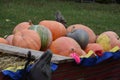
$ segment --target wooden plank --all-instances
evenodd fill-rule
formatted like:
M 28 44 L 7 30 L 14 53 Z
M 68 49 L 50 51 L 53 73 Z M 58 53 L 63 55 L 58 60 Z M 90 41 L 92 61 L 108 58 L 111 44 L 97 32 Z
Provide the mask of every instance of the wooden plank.
M 4 44 L 0 43 L 0 52 L 9 54 L 14 55 L 23 56 L 21 57 L 26 57 L 29 50 L 30 51 L 31 51 L 32 56 L 34 56 L 36 60 L 37 59 L 45 52 L 35 50 L 22 48 L 14 46 Z M 59 63 L 70 62 L 74 60 L 70 57 L 67 57 L 59 55 L 53 54 L 53 56 L 51 60 L 51 62 L 55 63 Z

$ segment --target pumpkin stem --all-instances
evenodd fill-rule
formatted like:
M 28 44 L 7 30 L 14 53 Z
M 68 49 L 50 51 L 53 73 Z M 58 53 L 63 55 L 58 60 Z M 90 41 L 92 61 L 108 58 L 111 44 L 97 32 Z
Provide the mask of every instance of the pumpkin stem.
M 75 26 L 73 26 L 71 30 L 71 32 L 74 32 L 75 30 Z
M 67 23 L 64 17 L 61 13 L 60 11 L 57 11 L 55 15 L 56 21 L 62 23 L 65 27 L 66 28 L 67 28 L 66 23 Z
M 71 32 L 69 32 L 67 29 L 66 32 L 67 34 L 65 35 L 66 37 L 68 33 L 72 33 L 75 31 L 75 26 L 72 26 Z
M 76 52 L 74 48 L 71 48 L 71 53 L 75 53 Z
M 33 25 L 32 20 L 30 20 L 28 21 L 30 25 Z

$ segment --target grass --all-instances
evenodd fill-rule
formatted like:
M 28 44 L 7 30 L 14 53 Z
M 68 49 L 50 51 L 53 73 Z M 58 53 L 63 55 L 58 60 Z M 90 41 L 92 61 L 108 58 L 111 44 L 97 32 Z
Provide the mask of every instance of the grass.
M 119 36 L 120 34 L 120 5 L 118 4 L 107 4 L 89 3 L 77 3 L 71 0 L 65 0 L 67 1 L 59 0 L 0 0 L 0 6 L 1 4 L 0 11 L 0 36 L 3 37 L 3 36 L 11 34 L 13 29 L 18 23 L 30 20 L 32 20 L 34 24 L 38 24 L 41 21 L 46 19 L 51 20 L 55 20 L 55 16 L 54 16 L 56 11 L 59 10 L 61 11 L 67 21 L 67 26 L 74 24 L 83 24 L 91 28 L 97 35 L 103 32 L 108 30 L 112 30 L 116 32 Z

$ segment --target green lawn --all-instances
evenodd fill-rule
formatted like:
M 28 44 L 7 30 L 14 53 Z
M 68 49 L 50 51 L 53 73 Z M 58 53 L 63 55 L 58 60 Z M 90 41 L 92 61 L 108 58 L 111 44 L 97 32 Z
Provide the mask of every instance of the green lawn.
M 68 1 L 58 0 L 0 0 L 0 36 L 4 37 L 2 36 L 6 35 L 11 34 L 13 29 L 18 23 L 30 20 L 32 20 L 34 24 L 38 24 L 41 20 L 49 19 L 50 20 L 55 20 L 55 16 L 54 16 L 56 11 L 59 10 L 61 11 L 67 21 L 67 26 L 74 24 L 79 24 L 77 23 L 83 24 L 88 26 L 97 34 L 99 34 L 103 32 L 108 30 L 112 30 L 119 34 L 120 36 L 120 5 L 118 4 L 106 4 L 88 3 L 77 3 L 73 1 L 67 0 Z

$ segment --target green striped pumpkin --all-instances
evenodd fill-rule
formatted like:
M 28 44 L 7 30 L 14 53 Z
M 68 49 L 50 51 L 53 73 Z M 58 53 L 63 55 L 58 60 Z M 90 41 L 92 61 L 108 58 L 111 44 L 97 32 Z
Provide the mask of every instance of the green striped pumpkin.
M 41 38 L 41 49 L 39 50 L 44 51 L 50 46 L 50 45 L 52 42 L 52 34 L 50 30 L 42 25 L 33 25 L 28 28 L 37 32 Z

